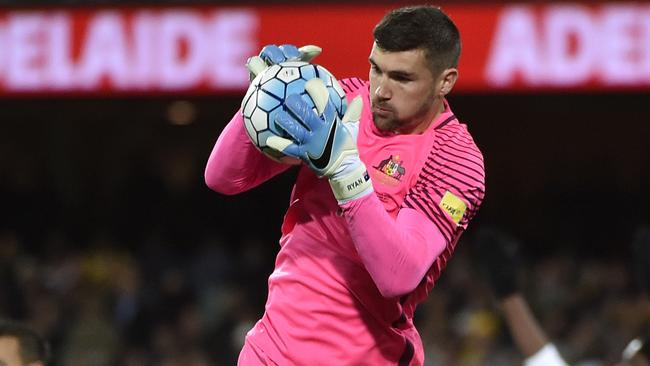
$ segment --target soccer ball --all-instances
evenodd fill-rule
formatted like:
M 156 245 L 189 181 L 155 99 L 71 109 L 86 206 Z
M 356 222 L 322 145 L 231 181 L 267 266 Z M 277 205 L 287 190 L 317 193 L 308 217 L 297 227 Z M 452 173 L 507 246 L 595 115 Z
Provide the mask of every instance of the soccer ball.
M 289 164 L 300 164 L 299 160 L 285 155 L 267 146 L 266 142 L 267 138 L 273 135 L 284 137 L 289 137 L 283 129 L 276 125 L 275 120 L 276 114 L 284 109 L 283 103 L 286 97 L 291 94 L 300 94 L 305 101 L 315 108 L 312 100 L 305 90 L 305 83 L 310 79 L 319 78 L 325 82 L 330 98 L 340 118 L 342 118 L 347 106 L 344 92 L 335 77 L 322 66 L 299 61 L 291 61 L 273 65 L 261 72 L 251 83 L 246 93 L 241 106 L 245 128 L 249 137 L 255 146 L 266 155 L 274 160 Z

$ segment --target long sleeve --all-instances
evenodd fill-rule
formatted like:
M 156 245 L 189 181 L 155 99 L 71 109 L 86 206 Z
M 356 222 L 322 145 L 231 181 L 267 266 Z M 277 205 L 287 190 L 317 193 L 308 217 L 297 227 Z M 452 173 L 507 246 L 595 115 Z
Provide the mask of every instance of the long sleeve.
M 408 191 L 396 216 L 389 214 L 375 193 L 342 205 L 349 230 L 358 253 L 382 295 L 386 297 L 400 296 L 411 292 L 417 287 L 435 262 L 440 259 L 436 265 L 439 273 L 449 259 L 458 239 L 476 213 L 484 197 L 484 172 L 481 154 L 463 125 L 457 123 L 448 125 L 443 129 L 436 130 L 438 138 L 426 158 L 415 183 Z
M 205 183 L 213 190 L 226 195 L 233 195 L 246 191 L 255 187 L 289 168 L 289 165 L 276 162 L 265 156 L 254 146 L 246 134 L 242 116 L 239 110 L 224 129 L 220 135 L 208 160 L 205 171 Z
M 391 217 L 375 194 L 371 194 L 364 197 L 342 205 L 344 216 L 357 251 L 361 259 L 374 281 L 382 295 L 387 298 L 400 296 L 408 293 L 416 288 L 440 253 L 447 247 L 447 241 L 435 224 L 423 214 L 413 209 L 407 208 L 402 208 L 396 218 Z

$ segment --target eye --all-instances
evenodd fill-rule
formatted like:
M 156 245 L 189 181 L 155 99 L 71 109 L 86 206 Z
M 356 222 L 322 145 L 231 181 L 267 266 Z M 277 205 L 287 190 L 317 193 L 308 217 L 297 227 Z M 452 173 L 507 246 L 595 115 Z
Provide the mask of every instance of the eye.
M 398 75 L 392 77 L 396 81 L 401 82 L 399 83 L 404 83 L 412 81 L 412 79 L 406 76 Z

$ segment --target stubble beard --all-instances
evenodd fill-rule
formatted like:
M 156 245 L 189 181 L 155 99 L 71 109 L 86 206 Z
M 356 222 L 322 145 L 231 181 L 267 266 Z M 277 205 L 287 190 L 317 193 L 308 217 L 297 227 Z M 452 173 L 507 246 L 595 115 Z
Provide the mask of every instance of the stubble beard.
M 385 132 L 397 132 L 401 130 L 415 127 L 418 123 L 415 121 L 420 121 L 420 123 L 426 123 L 431 122 L 426 118 L 431 108 L 431 104 L 427 103 L 423 103 L 413 117 L 408 120 L 401 120 L 394 109 L 392 110 L 388 116 L 381 116 L 373 110 L 372 115 L 374 123 L 378 130 Z
M 372 116 L 376 127 L 381 131 L 386 132 L 392 131 L 398 128 L 400 125 L 399 121 L 393 116 L 387 117 L 380 117 L 377 112 L 372 112 Z

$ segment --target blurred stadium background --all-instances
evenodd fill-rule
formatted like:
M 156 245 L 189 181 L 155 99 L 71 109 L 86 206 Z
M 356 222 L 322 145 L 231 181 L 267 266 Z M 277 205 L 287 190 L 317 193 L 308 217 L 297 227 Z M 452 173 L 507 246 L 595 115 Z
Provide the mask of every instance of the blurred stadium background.
M 244 333 L 262 313 L 266 294 L 266 279 L 273 267 L 282 216 L 287 206 L 294 170 L 242 196 L 226 197 L 209 191 L 203 182 L 203 168 L 216 138 L 239 104 L 247 84 L 244 60 L 266 43 L 316 43 L 325 49 L 318 61 L 340 77 L 365 76 L 372 26 L 393 3 L 358 2 L 262 2 L 97 0 L 91 1 L 2 0 L 0 11 L 0 316 L 25 321 L 52 340 L 56 365 L 234 365 Z M 421 306 L 416 319 L 426 345 L 428 365 L 516 365 L 521 363 L 492 299 L 468 255 L 473 229 L 493 225 L 521 239 L 526 271 L 519 278 L 536 313 L 567 359 L 578 365 L 611 365 L 627 342 L 648 327 L 650 312 L 634 269 L 647 267 L 630 248 L 636 229 L 650 223 L 650 110 L 650 2 L 490 2 L 447 1 L 439 3 L 458 23 L 464 38 L 460 85 L 449 99 L 457 115 L 467 123 L 485 157 L 488 183 L 486 201 L 430 298 Z

